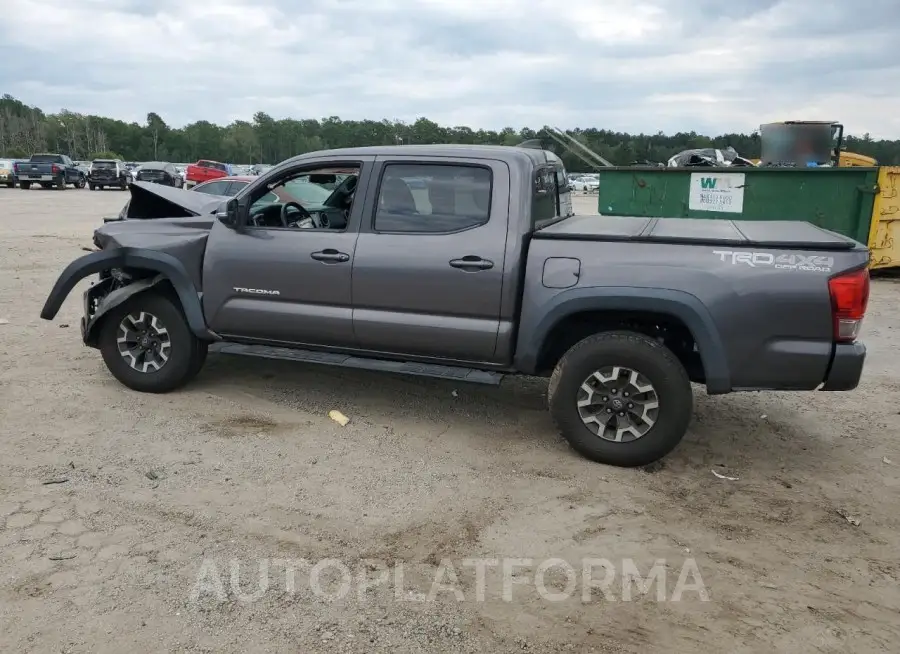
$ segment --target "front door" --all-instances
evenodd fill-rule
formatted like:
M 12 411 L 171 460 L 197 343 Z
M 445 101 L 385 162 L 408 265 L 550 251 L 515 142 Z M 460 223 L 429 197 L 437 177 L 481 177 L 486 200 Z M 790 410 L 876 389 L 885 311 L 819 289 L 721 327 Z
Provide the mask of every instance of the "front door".
M 373 188 L 355 252 L 352 283 L 354 329 L 359 346 L 370 351 L 483 362 L 494 362 L 500 321 L 500 311 L 509 208 L 509 169 L 503 162 L 482 160 L 444 162 L 438 158 L 393 157 L 377 165 L 378 188 Z
M 349 221 L 329 228 L 310 227 L 308 221 L 294 221 L 300 217 L 295 209 L 279 212 L 287 197 L 276 180 L 265 179 L 253 183 L 248 192 L 247 203 L 252 214 L 255 208 L 265 209 L 265 215 L 277 222 L 280 215 L 286 224 L 278 226 L 271 223 L 251 225 L 238 232 L 217 221 L 210 233 L 203 270 L 203 307 L 210 329 L 226 337 L 300 345 L 356 347 L 352 322 L 351 291 L 351 273 L 356 249 L 361 203 L 347 197 Z M 359 164 L 360 184 L 365 182 L 370 164 Z

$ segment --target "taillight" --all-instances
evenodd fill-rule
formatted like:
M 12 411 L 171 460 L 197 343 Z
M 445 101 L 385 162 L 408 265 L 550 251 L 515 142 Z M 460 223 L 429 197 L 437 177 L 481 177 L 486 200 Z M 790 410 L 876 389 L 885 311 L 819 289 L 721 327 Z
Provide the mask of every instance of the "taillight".
M 60 167 L 54 164 L 55 165 L 52 165 L 51 170 L 53 174 L 56 174 L 60 172 Z
M 869 296 L 870 279 L 868 269 L 861 269 L 831 278 L 828 283 L 831 298 L 834 336 L 835 342 L 851 342 L 857 339 L 866 310 Z

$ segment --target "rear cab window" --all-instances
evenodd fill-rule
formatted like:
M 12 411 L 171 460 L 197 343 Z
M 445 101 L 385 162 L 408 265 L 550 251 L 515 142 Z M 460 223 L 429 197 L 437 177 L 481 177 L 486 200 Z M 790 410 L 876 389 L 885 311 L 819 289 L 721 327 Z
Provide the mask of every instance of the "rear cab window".
M 545 164 L 539 165 L 535 171 L 533 179 L 532 206 L 532 216 L 533 226 L 540 223 L 570 216 L 574 214 L 572 203 L 571 194 L 568 188 L 568 176 L 561 160 L 557 157 L 548 153 L 549 161 Z
M 435 234 L 459 232 L 486 224 L 489 220 L 493 178 L 490 168 L 466 164 L 416 163 L 387 163 L 384 168 L 380 182 L 373 226 L 376 232 L 393 232 Z
M 34 154 L 30 159 L 30 163 L 55 163 L 59 164 L 64 163 L 64 159 L 61 155 L 43 154 Z

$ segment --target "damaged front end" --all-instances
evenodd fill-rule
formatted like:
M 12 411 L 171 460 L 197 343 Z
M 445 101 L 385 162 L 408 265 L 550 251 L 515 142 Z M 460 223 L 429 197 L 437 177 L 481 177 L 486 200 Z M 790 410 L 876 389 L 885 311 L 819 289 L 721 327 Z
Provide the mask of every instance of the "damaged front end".
M 98 274 L 98 280 L 83 293 L 82 337 L 86 345 L 95 346 L 100 323 L 104 315 L 138 293 L 157 287 L 159 291 L 177 296 L 192 331 L 200 338 L 207 340 L 216 338 L 206 327 L 201 305 L 202 264 L 209 232 L 215 220 L 213 213 L 225 198 L 151 184 L 135 183 L 131 188 L 132 196 L 119 218 L 104 220 L 105 224 L 94 232 L 93 242 L 97 250 L 74 261 L 63 271 L 47 299 L 41 313 L 43 319 L 52 320 L 57 314 L 65 299 L 79 281 L 93 274 Z
M 168 218 L 188 218 L 201 217 L 210 219 L 221 203 L 230 198 L 145 182 L 133 182 L 130 186 L 130 197 L 116 217 L 104 217 L 104 223 L 115 222 L 132 219 L 142 220 Z

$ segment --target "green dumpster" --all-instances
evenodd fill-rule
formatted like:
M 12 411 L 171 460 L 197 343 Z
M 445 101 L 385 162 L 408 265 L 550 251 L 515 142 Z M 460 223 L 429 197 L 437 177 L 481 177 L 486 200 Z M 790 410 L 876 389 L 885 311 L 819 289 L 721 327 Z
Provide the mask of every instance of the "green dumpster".
M 877 190 L 878 168 L 858 167 L 836 168 L 704 168 L 613 167 L 600 170 L 598 210 L 600 214 L 629 216 L 711 218 L 742 220 L 803 220 L 850 237 L 864 244 L 869 241 L 869 228 Z

